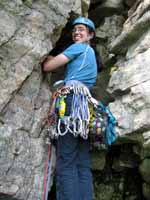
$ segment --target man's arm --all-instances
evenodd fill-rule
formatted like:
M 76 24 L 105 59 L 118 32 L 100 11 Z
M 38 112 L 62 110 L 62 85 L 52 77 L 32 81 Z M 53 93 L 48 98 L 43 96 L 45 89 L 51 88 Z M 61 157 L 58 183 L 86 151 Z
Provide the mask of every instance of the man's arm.
M 68 57 L 61 53 L 62 54 L 56 55 L 58 56 L 52 57 L 52 56 L 47 59 L 43 64 L 43 71 L 48 72 L 48 71 L 52 71 L 58 68 L 59 67 L 60 67 L 68 63 L 70 60 Z

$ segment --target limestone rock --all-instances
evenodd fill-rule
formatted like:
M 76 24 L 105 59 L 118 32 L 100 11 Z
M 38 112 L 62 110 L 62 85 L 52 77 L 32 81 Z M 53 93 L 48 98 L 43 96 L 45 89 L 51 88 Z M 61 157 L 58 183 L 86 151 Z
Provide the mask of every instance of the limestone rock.
M 96 25 L 100 25 L 100 24 L 106 16 L 107 17 L 112 16 L 114 14 L 121 14 L 124 7 L 123 4 L 123 0 L 108 0 L 104 1 L 96 2 L 97 6 L 92 9 L 91 9 L 90 13 L 90 17 L 95 21 Z
M 129 31 L 129 29 L 131 29 L 135 22 L 136 24 L 137 22 L 137 21 L 150 11 L 149 8 L 150 4 L 149 0 L 146 0 L 142 1 L 136 1 L 133 7 L 129 10 L 128 14 L 129 16 L 124 25 L 124 29 L 125 31 Z
M 0 25 L 1 23 L 0 32 L 0 45 L 4 44 L 6 42 L 10 39 L 12 38 L 15 33 L 16 29 L 17 31 L 17 27 L 16 18 L 12 15 L 7 13 L 6 11 L 2 10 L 0 12 Z M 4 22 L 8 21 L 7 22 L 7 23 Z
M 0 163 L 1 168 L 0 173 L 0 198 L 38 200 L 42 199 L 43 185 L 44 167 L 47 156 L 47 146 L 45 142 L 46 133 L 43 128 L 43 120 L 47 115 L 49 108 L 51 93 L 50 88 L 44 79 L 39 62 L 42 56 L 48 53 L 53 47 L 60 36 L 60 34 L 67 21 L 71 13 L 82 15 L 81 1 L 70 0 L 68 1 L 55 1 L 50 0 L 46 1 L 18 0 L 11 1 L 7 0 L 1 0 L 0 3 L 0 85 L 0 152 L 1 156 Z M 53 159 L 53 169 L 51 172 L 50 188 L 53 181 L 53 173 L 55 162 Z M 84 1 L 84 12 L 87 12 L 89 1 Z M 54 156 L 56 152 L 52 151 L 52 155 Z
M 148 200 L 150 199 L 150 184 L 148 183 L 144 183 L 143 186 L 143 191 L 144 197 Z
M 114 192 L 114 189 L 112 185 L 101 184 L 99 185 L 98 186 L 98 193 L 96 197 L 97 200 L 99 199 L 102 200 L 111 200 Z
M 124 54 L 129 46 L 131 45 L 141 37 L 143 33 L 144 33 L 149 29 L 150 23 L 150 17 L 149 4 L 150 4 L 149 0 L 144 0 L 143 2 L 139 1 L 139 2 L 135 8 L 134 13 L 133 11 L 133 16 L 131 15 L 127 20 L 124 25 L 124 27 L 122 33 L 110 44 L 110 48 L 112 52 L 115 52 L 119 54 Z
M 83 16 L 89 17 L 88 16 L 88 12 L 90 5 L 90 0 L 81 0 L 81 5 Z
M 121 8 L 123 5 L 123 1 L 121 0 L 108 0 L 104 1 L 105 2 L 101 5 L 108 7 Z
M 145 104 L 145 100 L 142 100 L 141 96 L 140 95 L 140 99 L 136 99 L 136 95 L 135 98 L 132 95 L 131 97 L 131 92 L 130 95 L 127 95 L 122 98 L 122 100 L 118 100 L 113 103 L 112 103 L 109 105 L 111 110 L 115 116 L 118 122 L 118 133 L 121 135 L 129 133 L 136 132 L 139 130 L 142 132 L 143 129 L 143 132 L 146 128 L 150 127 L 149 118 L 150 117 L 149 112 L 149 102 L 146 106 Z M 148 95 L 146 98 L 150 98 L 148 94 L 145 95 Z M 137 86 L 136 88 L 138 88 Z M 132 89 L 134 89 L 133 87 Z M 132 107 L 131 105 L 132 103 Z
M 126 56 L 127 59 L 129 59 L 136 56 L 137 55 L 142 53 L 148 49 L 150 48 L 150 29 L 144 33 L 137 41 L 138 42 L 136 42 L 128 48 Z
M 9 136 L 9 137 L 3 136 L 3 142 L 0 146 L 5 145 L 5 148 L 1 148 L 1 155 L 3 155 L 0 160 L 1 164 L 1 188 L 0 192 L 4 194 L 10 195 L 10 194 L 19 198 L 23 195 L 25 197 L 24 198 L 28 196 L 30 192 L 29 193 L 29 189 L 31 186 L 31 182 L 34 189 L 35 184 L 32 181 L 32 177 L 40 176 L 40 180 L 43 176 L 42 169 L 43 161 L 42 163 L 43 156 L 42 139 L 31 140 L 28 135 L 25 131 L 15 131 L 13 128 Z M 39 191 L 40 192 L 42 188 L 42 183 L 41 185 L 39 181 L 38 187 Z M 34 150 L 37 149 L 37 151 Z M 34 175 L 33 173 L 34 170 Z M 9 191 L 8 193 L 6 192 Z
M 99 49 L 104 52 L 106 60 L 111 63 L 111 55 L 113 55 L 113 61 L 115 70 L 108 69 L 106 73 L 101 73 L 102 82 L 98 80 L 98 85 L 96 91 L 97 97 L 107 103 L 118 122 L 117 132 L 119 133 L 119 140 L 117 144 L 124 148 L 121 143 L 134 143 L 135 147 L 131 152 L 124 153 L 120 151 L 113 161 L 113 168 L 117 174 L 127 168 L 133 171 L 139 164 L 139 160 L 143 161 L 140 167 L 141 173 L 145 182 L 143 182 L 143 192 L 146 199 L 149 199 L 149 134 L 150 124 L 149 120 L 150 116 L 150 74 L 149 70 L 150 40 L 149 24 L 150 20 L 149 7 L 150 3 L 149 0 L 106 0 L 95 0 L 91 1 L 87 0 L 60 0 L 56 1 L 50 0 L 40 0 L 36 1 L 30 0 L 1 0 L 0 3 L 0 104 L 0 153 L 1 157 L 0 162 L 0 199 L 17 199 L 40 200 L 42 195 L 43 187 L 44 166 L 47 156 L 48 147 L 45 143 L 47 133 L 43 126 L 43 118 L 46 117 L 51 96 L 51 87 L 46 83 L 46 79 L 41 71 L 41 67 L 39 63 L 41 57 L 52 50 L 59 38 L 62 30 L 68 21 L 78 15 L 90 16 L 96 22 L 97 30 Z M 139 193 L 134 195 L 138 190 L 137 182 L 133 179 L 134 191 L 133 195 L 129 195 L 130 191 L 125 182 L 129 179 L 127 175 L 115 181 L 115 187 L 111 184 L 105 184 L 106 178 L 98 185 L 99 190 L 97 199 L 121 199 L 122 195 L 126 195 L 128 199 L 135 199 Z M 94 166 L 95 170 L 103 171 L 107 161 L 105 153 L 95 155 Z M 53 158 L 49 189 L 52 186 L 55 163 L 55 148 L 52 152 Z M 106 174 L 106 176 L 112 176 L 112 174 Z M 118 191 L 114 194 L 116 187 Z M 90 6 L 90 12 L 87 11 Z M 61 78 L 58 74 L 57 78 Z M 127 18 L 124 24 L 125 17 Z
M 149 84 L 149 78 L 150 76 L 149 71 L 149 67 L 148 67 L 150 62 L 149 59 L 150 49 L 149 49 L 143 53 L 139 54 L 133 59 L 131 59 L 123 63 L 119 63 L 118 66 L 119 66 L 118 70 L 113 73 L 109 83 L 109 89 L 108 87 L 109 92 L 117 93 L 126 91 L 130 88 L 132 87 L 136 87 L 136 85 L 141 84 L 143 83 L 146 87 L 147 88 Z
M 133 169 L 137 168 L 141 162 L 140 171 L 142 178 L 145 182 L 143 185 L 143 193 L 145 198 L 148 199 L 150 198 L 149 193 L 149 146 L 150 115 L 150 90 L 149 92 L 150 84 L 150 76 L 149 71 L 150 62 L 149 58 L 150 54 L 150 41 L 149 37 L 150 33 L 150 14 L 149 7 L 150 1 L 144 0 L 142 1 L 138 0 L 136 1 L 125 1 L 131 9 L 128 12 L 128 17 L 124 24 L 120 34 L 115 38 L 111 42 L 106 48 L 110 50 L 109 51 L 108 56 L 111 52 L 115 55 L 116 61 L 114 65 L 115 69 L 116 70 L 112 70 L 108 85 L 107 90 L 112 97 L 112 102 L 108 104 L 110 109 L 116 118 L 118 123 L 116 131 L 119 135 L 119 139 L 117 144 L 122 146 L 123 149 L 127 149 L 129 148 L 124 148 L 122 144 L 131 143 L 135 145 L 131 152 L 126 154 L 120 151 L 119 157 L 115 157 L 113 161 L 113 169 L 119 173 L 119 171 L 124 172 L 124 168 Z M 109 32 L 104 34 L 100 31 L 101 43 L 102 45 L 106 40 L 106 36 Z M 131 196 L 126 191 L 125 193 L 129 199 L 134 199 L 135 195 Z M 101 4 L 99 4 L 99 8 L 103 4 L 101 0 Z M 99 88 L 104 87 L 99 84 Z M 99 23 L 103 21 L 100 14 L 101 21 Z M 141 200 L 143 197 L 141 195 Z M 111 36 L 111 30 L 110 33 Z
M 148 67 L 147 69 L 145 68 L 149 66 L 149 58 L 148 58 L 150 53 L 149 48 L 145 53 L 141 54 L 138 54 L 138 56 L 134 58 L 134 62 L 132 59 L 130 60 L 118 69 L 118 71 L 114 72 L 110 80 L 109 85 L 109 91 L 111 91 L 115 94 L 119 95 L 123 94 L 128 93 L 121 98 L 110 104 L 110 106 L 112 110 L 116 116 L 119 124 L 117 125 L 122 129 L 122 133 L 130 133 L 138 130 L 139 129 L 143 129 L 150 126 L 149 119 L 149 101 L 150 103 L 149 97 L 150 93 L 149 92 L 149 87 L 150 83 L 149 78 L 150 76 Z M 144 65 L 145 67 L 141 67 L 141 65 Z
M 103 24 L 99 26 L 96 30 L 96 34 L 97 38 L 104 39 L 106 39 L 108 43 L 112 42 L 121 32 L 122 28 L 122 25 L 124 20 L 123 16 L 122 16 L 112 15 L 114 16 L 106 17 L 105 18 Z
M 143 153 L 145 158 L 146 158 L 150 157 L 150 131 L 146 131 L 148 132 L 144 132 L 143 135 L 144 140 L 143 147 Z
M 133 0 L 125 0 L 126 5 L 130 6 L 128 7 L 134 6 L 132 5 L 136 2 Z
M 92 156 L 92 170 L 103 170 L 105 166 L 106 161 L 106 157 L 104 156 L 106 156 L 106 152 L 104 151 L 93 151 Z
M 18 186 L 14 184 L 13 185 L 10 183 L 6 184 L 2 184 L 0 187 L 0 189 L 1 193 L 11 195 L 9 196 L 16 194 L 19 189 L 19 186 Z
M 145 182 L 150 183 L 150 169 L 149 171 L 150 167 L 150 159 L 148 158 L 146 158 L 146 160 L 145 158 L 141 164 L 139 170 L 140 168 L 140 172 L 142 176 L 142 178 L 143 178 Z
M 99 25 L 99 26 L 96 30 L 96 37 L 98 41 L 97 44 L 97 49 L 99 53 L 101 56 L 103 63 L 107 65 L 105 66 L 109 65 L 109 61 L 112 59 L 112 55 L 111 55 L 109 50 L 108 45 L 109 44 L 113 41 L 114 41 L 117 36 L 121 33 L 122 27 L 124 21 L 124 17 L 120 15 L 111 15 L 113 16 L 105 17 L 104 22 Z M 105 40 L 105 46 L 104 44 L 103 40 L 104 42 Z

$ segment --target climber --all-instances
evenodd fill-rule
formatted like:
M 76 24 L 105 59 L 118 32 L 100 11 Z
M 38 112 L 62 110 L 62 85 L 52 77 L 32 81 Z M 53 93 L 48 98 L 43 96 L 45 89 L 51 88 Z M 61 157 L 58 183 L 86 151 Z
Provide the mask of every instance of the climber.
M 49 72 L 67 64 L 64 81 L 63 80 L 63 84 L 68 87 L 74 89 L 67 91 L 66 89 L 66 97 L 64 102 L 64 96 L 59 103 L 64 106 L 60 113 L 60 120 L 64 121 L 69 118 L 64 118 L 64 111 L 67 110 L 67 116 L 69 116 L 73 107 L 75 109 L 77 104 L 80 108 L 80 111 L 83 111 L 82 117 L 80 112 L 75 112 L 75 110 L 72 111 L 72 120 L 78 116 L 80 120 L 77 121 L 77 124 L 74 123 L 75 128 L 69 128 L 67 122 L 61 125 L 59 132 L 59 136 L 57 140 L 57 150 L 56 173 L 56 186 L 57 200 L 93 200 L 93 189 L 91 168 L 90 153 L 90 145 L 89 138 L 87 138 L 86 123 L 82 122 L 88 120 L 88 112 L 85 105 L 86 100 L 83 95 L 77 95 L 79 91 L 86 93 L 95 85 L 97 76 L 97 72 L 101 70 L 102 66 L 100 60 L 96 58 L 97 53 L 95 49 L 95 44 L 92 43 L 95 37 L 95 26 L 92 20 L 84 17 L 78 17 L 73 21 L 72 28 L 72 34 L 73 44 L 71 45 L 61 53 L 54 57 L 50 56 L 44 61 L 43 66 L 43 72 Z M 67 124 L 68 129 L 69 130 L 65 131 L 65 124 Z M 81 125 L 78 127 L 79 123 Z

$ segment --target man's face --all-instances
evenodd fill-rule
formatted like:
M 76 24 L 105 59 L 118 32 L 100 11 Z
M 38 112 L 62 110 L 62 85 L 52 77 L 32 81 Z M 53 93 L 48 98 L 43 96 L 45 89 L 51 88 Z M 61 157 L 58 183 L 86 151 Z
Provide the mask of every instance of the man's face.
M 78 25 L 75 25 L 72 31 L 72 37 L 74 42 L 82 43 L 83 42 L 87 42 L 91 39 L 93 34 L 88 32 L 90 31 L 89 30 L 85 25 L 81 24 L 76 24 Z

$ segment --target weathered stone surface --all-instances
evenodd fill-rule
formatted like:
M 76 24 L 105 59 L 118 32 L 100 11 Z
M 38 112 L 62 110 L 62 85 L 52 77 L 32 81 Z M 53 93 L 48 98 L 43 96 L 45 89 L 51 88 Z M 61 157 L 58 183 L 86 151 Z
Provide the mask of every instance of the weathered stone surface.
M 9 15 L 6 11 L 2 10 L 0 12 L 0 25 L 1 23 L 0 32 L 0 45 L 2 45 L 14 36 L 16 29 L 17 31 L 17 26 L 15 17 L 13 15 Z M 7 22 L 7 23 L 4 22 L 8 21 Z
M 134 4 L 131 8 L 128 13 L 129 16 L 124 24 L 123 29 L 116 39 L 112 40 L 109 46 L 105 46 L 111 51 L 107 55 L 113 53 L 117 55 L 116 58 L 115 69 L 116 70 L 112 71 L 107 90 L 113 96 L 114 100 L 109 105 L 110 109 L 118 121 L 117 132 L 120 136 L 117 144 L 121 146 L 121 143 L 130 143 L 134 144 L 134 147 L 130 153 L 120 152 L 119 157 L 115 157 L 113 160 L 113 169 L 119 172 L 124 172 L 124 169 L 127 168 L 134 169 L 138 167 L 141 162 L 140 169 L 141 174 L 144 181 L 149 182 L 149 141 L 150 120 L 149 122 L 150 114 L 150 89 L 150 80 L 149 67 L 150 63 L 149 59 L 150 53 L 150 32 L 149 4 L 150 2 L 146 0 L 142 1 L 138 1 L 134 2 Z M 149 192 L 149 183 L 144 183 L 143 188 L 143 193 L 146 199 L 150 199 Z M 105 35 L 101 33 L 100 38 L 106 40 L 106 36 L 109 32 Z M 133 2 L 126 1 L 126 4 L 130 7 Z M 133 195 L 126 198 L 133 199 L 136 197 Z M 98 81 L 100 89 L 102 86 Z M 125 147 L 122 147 L 122 149 L 129 149 Z M 141 195 L 141 200 L 143 197 Z
M 143 191 L 144 197 L 148 200 L 150 200 L 150 184 L 148 183 L 144 183 L 143 186 Z
M 135 23 L 148 12 L 150 11 L 149 6 L 150 6 L 150 2 L 149 0 L 146 0 L 142 1 L 136 1 L 133 7 L 129 10 L 128 15 L 129 15 L 127 20 L 126 21 L 124 25 L 124 29 L 125 31 L 129 31 L 129 29 L 131 29 L 134 24 Z
M 135 0 L 125 0 L 126 6 L 127 4 L 130 8 L 135 2 Z
M 17 200 L 21 199 L 36 200 L 41 200 L 43 188 L 44 165 L 47 158 L 47 146 L 45 142 L 46 133 L 43 129 L 43 119 L 46 115 L 49 107 L 49 102 L 51 95 L 50 89 L 46 83 L 40 69 L 39 61 L 42 56 L 51 50 L 60 36 L 61 32 L 71 15 L 73 17 L 77 14 L 81 14 L 88 15 L 87 11 L 91 1 L 87 0 L 78 1 L 72 0 L 63 1 L 43 0 L 34 1 L 32 0 L 1 0 L 0 5 L 0 107 L 0 180 L 0 198 Z M 97 187 L 99 189 L 98 194 L 95 199 L 114 199 L 122 200 L 122 196 L 126 194 L 126 199 L 140 199 L 140 190 L 137 181 L 133 179 L 134 188 L 128 188 L 129 177 L 135 178 L 126 174 L 125 168 L 134 172 L 139 163 L 139 159 L 144 161 L 149 159 L 150 101 L 149 55 L 150 39 L 149 24 L 150 20 L 149 15 L 149 0 L 139 0 L 135 1 L 131 0 L 114 0 L 100 1 L 94 0 L 92 9 L 90 11 L 90 17 L 100 26 L 97 30 L 99 48 L 103 47 L 102 51 L 106 51 L 106 61 L 111 62 L 111 55 L 116 61 L 115 66 L 119 67 L 113 72 L 109 69 L 105 75 L 101 74 L 102 82 L 98 80 L 97 90 L 96 94 L 98 98 L 103 100 L 108 103 L 112 101 L 109 105 L 118 122 L 117 132 L 122 136 L 116 145 L 120 145 L 120 152 L 111 152 L 115 158 L 108 161 L 113 164 L 113 169 L 120 177 L 114 179 L 110 169 L 108 171 Z M 103 171 L 107 165 L 106 155 L 101 152 L 96 155 L 94 170 Z M 124 153 L 123 149 L 129 149 L 121 144 L 132 142 L 135 146 L 131 152 Z M 149 183 L 143 183 L 143 192 L 146 199 L 149 199 Z M 55 164 L 55 148 L 52 150 L 53 164 L 51 173 L 50 188 L 53 181 L 53 172 Z M 149 171 L 146 164 L 142 164 L 142 177 L 149 177 Z M 128 17 L 122 29 L 123 18 L 122 13 L 126 16 L 127 10 L 127 5 L 131 8 L 128 13 Z M 106 184 L 108 177 L 115 182 L 115 186 L 111 183 Z M 105 90 L 109 82 L 108 92 L 100 92 Z
M 57 27 L 63 27 L 65 22 L 67 22 L 66 18 L 68 17 L 71 10 L 75 2 L 66 1 L 53 3 L 53 1 L 48 1 L 48 4 L 40 1 L 37 3 L 32 2 L 32 6 L 34 9 L 28 7 L 26 13 L 24 13 L 24 4 L 20 1 L 14 3 L 6 2 L 8 5 L 7 12 L 1 10 L 1 15 L 5 15 L 1 20 L 1 24 L 8 24 L 7 28 L 1 31 L 1 43 L 6 43 L 6 45 L 3 45 L 0 51 L 1 59 L 1 65 L 2 65 L 0 78 L 1 84 L 1 94 L 0 109 L 2 110 L 7 103 L 10 99 L 12 94 L 20 87 L 23 82 L 31 73 L 34 65 L 37 65 L 40 57 L 46 53 L 49 52 L 52 47 L 50 36 Z M 9 7 L 11 10 L 15 3 L 16 3 L 16 10 L 19 6 L 20 9 L 12 14 L 12 9 L 10 12 Z M 21 19 L 17 19 L 17 14 L 23 15 Z M 1 1 L 1 6 L 5 6 L 5 3 Z M 10 26 L 7 21 L 12 24 Z M 7 92 L 6 88 L 10 88 Z M 14 79 L 16 81 L 11 81 Z M 57 9 L 57 13 L 55 12 Z M 23 7 L 23 9 L 20 8 Z M 11 20 L 8 19 L 11 18 Z
M 0 83 L 1 81 L 0 90 L 1 95 L 0 104 L 0 110 L 2 110 L 6 104 L 7 104 L 10 99 L 12 94 L 19 88 L 24 81 L 31 73 L 33 69 L 33 65 L 34 65 L 33 59 L 30 55 L 26 54 L 15 64 L 15 67 L 12 63 L 5 60 L 1 63 L 2 65 L 2 67 L 0 71 L 2 72 L 0 76 Z
M 149 86 L 150 82 L 148 81 L 149 82 L 144 82 L 141 84 L 131 88 L 130 87 L 131 91 L 128 95 L 125 95 L 121 98 L 117 100 L 109 105 L 111 110 L 114 114 L 117 119 L 118 123 L 118 131 L 121 135 L 129 133 L 136 132 L 140 130 L 148 129 L 150 126 L 149 118 L 150 116 L 149 110 L 150 112 L 149 97 Z
M 0 4 L 0 87 L 0 153 L 1 157 L 0 162 L 0 198 L 37 200 L 41 200 L 43 189 L 44 163 L 47 158 L 47 147 L 45 144 L 45 138 L 46 134 L 43 130 L 43 120 L 46 116 L 49 108 L 50 98 L 51 94 L 50 89 L 44 80 L 39 63 L 41 57 L 50 51 L 55 44 L 59 37 L 63 27 L 64 27 L 69 17 L 71 12 L 81 15 L 83 7 L 86 14 L 87 12 L 89 1 L 69 1 L 47 1 L 17 0 L 13 1 L 5 0 L 1 0 Z M 53 164 L 51 173 L 53 173 L 55 162 L 55 157 L 52 162 Z M 50 187 L 52 184 L 52 177 L 50 181 Z M 55 152 L 53 150 L 52 155 L 54 156 Z M 80 6 L 82 2 L 84 5 Z
M 27 132 L 23 131 L 16 131 L 7 126 L 1 128 L 1 130 L 5 128 L 9 129 L 10 130 L 11 129 L 9 136 L 4 134 L 3 136 L 1 133 L 1 140 L 2 142 L 0 146 L 1 147 L 1 151 L 1 155 L 3 155 L 0 160 L 1 164 L 1 179 L 0 183 L 1 187 L 0 193 L 12 195 L 19 198 L 23 195 L 24 199 L 25 198 L 30 195 L 31 190 L 30 188 L 32 183 L 32 187 L 34 188 L 37 183 L 36 182 L 35 178 L 36 176 L 40 176 L 40 180 L 43 176 L 42 168 L 43 164 L 43 156 L 44 150 L 42 147 L 42 143 L 43 143 L 42 139 L 31 140 Z M 40 192 L 42 188 L 42 183 L 41 185 L 39 181 L 38 187 L 39 191 Z M 34 181 L 35 179 L 35 184 L 32 180 L 32 177 Z M 6 147 L 2 149 L 3 145 Z
M 133 87 L 139 84 L 144 84 L 147 84 L 146 88 L 147 88 L 149 84 L 150 74 L 149 67 L 150 61 L 149 59 L 150 49 L 148 49 L 144 52 L 139 54 L 135 57 L 133 59 L 129 59 L 128 61 L 118 63 L 118 70 L 117 70 L 113 73 L 109 83 L 109 89 L 108 87 L 109 92 L 113 93 L 117 93 L 127 91 L 132 87 Z
M 116 159 L 113 166 L 115 170 L 123 170 L 122 167 L 138 167 L 139 163 L 143 162 L 139 167 L 142 178 L 146 183 L 143 184 L 143 194 L 146 199 L 150 199 L 149 192 L 149 144 L 150 144 L 149 140 L 150 136 L 149 132 L 150 128 L 150 120 L 149 122 L 150 114 L 150 90 L 149 92 L 150 84 L 149 63 L 150 49 L 150 31 L 149 27 L 150 23 L 149 1 L 145 0 L 146 1 L 136 1 L 135 3 L 128 12 L 129 16 L 124 24 L 122 32 L 110 45 L 110 51 L 118 55 L 116 65 L 115 63 L 116 68 L 113 72 L 109 82 L 107 91 L 112 94 L 115 100 L 109 104 L 110 109 L 115 116 L 118 122 L 117 131 L 120 136 L 120 145 L 123 141 L 126 143 L 130 142 L 135 144 L 133 151 L 137 156 L 133 157 L 128 160 L 128 153 L 125 157 L 121 152 L 121 157 Z M 135 161 L 137 157 L 137 164 Z M 129 153 L 130 157 L 132 154 Z M 133 165 L 136 163 L 136 166 Z
M 111 15 L 113 16 L 105 17 L 105 18 L 98 28 L 96 30 L 96 37 L 98 41 L 97 44 L 97 49 L 99 53 L 101 56 L 103 63 L 107 65 L 105 66 L 109 65 L 109 61 L 111 60 L 113 55 L 112 54 L 111 55 L 108 47 L 108 43 L 109 44 L 114 41 L 119 34 L 121 33 L 122 27 L 124 21 L 124 17 L 120 15 Z M 105 41 L 105 46 L 104 43 L 104 42 L 101 41 Z
M 143 152 L 144 158 L 149 158 L 150 156 L 150 131 L 148 131 L 144 133 L 143 134 L 144 141 L 143 146 Z
M 105 166 L 106 162 L 106 152 L 104 151 L 93 151 L 92 156 L 92 170 L 103 170 Z
M 105 7 L 105 6 L 108 7 L 121 8 L 122 8 L 123 4 L 123 0 L 108 0 L 104 1 L 102 5 Z
M 97 38 L 103 39 L 107 40 L 108 44 L 111 42 L 121 33 L 122 27 L 124 20 L 123 16 L 112 15 L 114 16 L 106 17 L 105 18 L 103 24 L 98 27 L 96 31 L 96 34 Z
M 149 60 L 150 50 L 149 48 L 143 53 L 141 53 L 127 61 L 119 63 L 119 68 L 113 73 L 109 83 L 109 86 L 108 91 L 113 93 L 113 94 L 119 96 L 123 96 L 110 105 L 110 106 L 118 120 L 118 126 L 121 130 L 122 134 L 128 133 L 135 132 L 139 130 L 146 129 L 150 127 L 149 118 L 150 101 L 149 96 L 150 95 L 149 90 L 150 85 L 149 76 L 150 78 L 149 69 Z M 124 96 L 121 95 L 125 94 Z
M 144 52 L 148 49 L 150 48 L 150 29 L 144 33 L 139 39 L 140 40 L 136 40 L 138 41 L 136 42 L 128 48 L 126 56 L 126 59 L 129 59 L 136 56 L 136 55 L 140 54 Z
M 82 13 L 82 15 L 88 17 L 88 12 L 90 5 L 90 0 L 81 0 L 81 6 L 83 15 Z M 75 0 L 75 2 L 76 2 L 76 1 Z
M 114 189 L 112 185 L 101 184 L 97 186 L 98 193 L 97 194 L 95 198 L 97 200 L 111 200 L 113 196 L 114 192 Z
M 146 160 L 145 158 L 141 164 L 139 169 L 143 179 L 144 179 L 145 182 L 150 183 L 150 169 L 149 171 L 150 167 L 150 159 L 148 158 L 146 158 Z
M 100 1 L 99 3 L 94 1 L 97 5 L 97 6 L 93 8 L 90 12 L 90 17 L 95 21 L 96 25 L 98 25 L 99 26 L 101 22 L 102 22 L 105 17 L 111 16 L 115 14 L 121 14 L 124 7 L 123 4 L 123 0 L 108 0 L 104 1 Z
M 120 155 L 119 159 L 114 160 L 113 166 L 112 166 L 115 171 L 122 171 L 126 168 L 136 168 L 138 165 L 139 164 L 137 158 L 136 160 L 136 156 L 129 154 L 121 154 L 121 157 Z M 129 156 L 130 155 L 132 156 Z
M 114 52 L 118 54 L 124 54 L 129 46 L 136 42 L 148 29 L 149 31 L 150 23 L 150 17 L 149 4 L 150 4 L 149 0 L 144 0 L 143 2 L 139 1 L 139 2 L 135 8 L 135 11 L 133 12 L 133 16 L 131 15 L 127 20 L 124 25 L 124 27 L 122 33 L 110 44 L 110 48 L 111 52 Z

